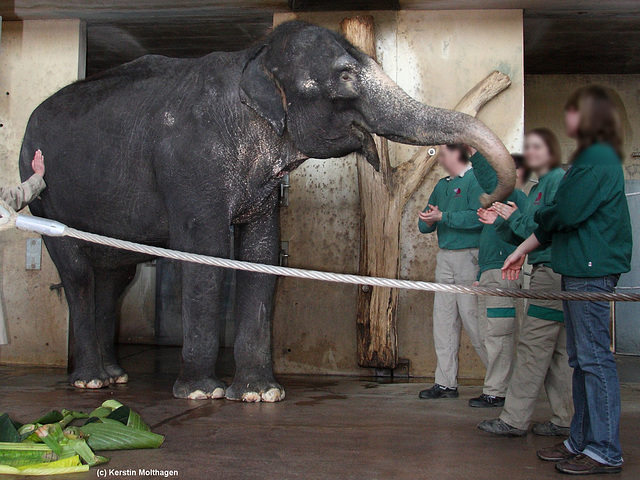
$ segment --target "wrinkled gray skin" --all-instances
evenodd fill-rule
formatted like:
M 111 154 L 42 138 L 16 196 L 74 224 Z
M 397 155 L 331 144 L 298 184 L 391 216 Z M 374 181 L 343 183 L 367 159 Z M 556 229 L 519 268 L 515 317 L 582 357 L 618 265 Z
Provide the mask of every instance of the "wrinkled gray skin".
M 332 31 L 298 21 L 278 26 L 261 44 L 240 52 L 211 54 L 199 59 L 174 59 L 151 55 L 64 88 L 37 107 L 28 124 L 20 159 L 21 178 L 29 177 L 31 153 L 41 147 L 47 159 L 47 189 L 31 207 L 34 214 L 54 219 L 76 228 L 133 241 L 221 257 L 229 257 L 229 224 L 239 229 L 239 260 L 276 264 L 278 249 L 277 186 L 280 178 L 308 158 L 340 157 L 355 151 L 365 154 L 375 169 L 379 162 L 370 132 L 404 143 L 426 145 L 463 142 L 474 146 L 489 159 L 500 177 L 493 199 L 506 198 L 514 184 L 513 161 L 495 134 L 475 119 L 459 113 L 428 107 L 408 97 L 373 61 Z M 285 393 L 273 376 L 270 337 L 275 277 L 238 271 L 237 286 L 235 358 L 237 374 L 228 388 L 213 375 L 218 351 L 222 270 L 189 263 L 183 265 L 183 312 L 184 328 L 183 367 L 172 392 L 179 398 L 225 398 L 249 401 L 280 401 Z M 69 238 L 45 238 L 48 250 L 59 271 L 67 297 L 75 341 L 73 356 L 76 365 L 69 382 L 79 388 L 98 388 L 129 379 L 113 354 L 117 301 L 134 275 L 136 264 L 149 259 L 141 255 L 87 244 Z

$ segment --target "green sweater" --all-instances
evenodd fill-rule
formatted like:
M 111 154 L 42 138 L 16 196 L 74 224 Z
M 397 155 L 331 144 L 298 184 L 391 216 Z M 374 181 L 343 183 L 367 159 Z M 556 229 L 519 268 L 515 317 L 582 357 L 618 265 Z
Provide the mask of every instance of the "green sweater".
M 556 168 L 539 178 L 538 183 L 531 188 L 524 208 L 514 211 L 509 219 L 501 224 L 496 226 L 496 231 L 500 238 L 509 243 L 518 245 L 531 235 L 536 230 L 538 226 L 534 219 L 534 215 L 537 210 L 546 205 L 550 205 L 553 201 L 559 184 L 565 173 L 562 168 Z M 544 245 L 529 254 L 527 262 L 531 265 L 543 264 L 547 266 L 551 266 L 551 249 L 549 245 Z
M 486 270 L 495 269 L 500 269 L 503 265 L 507 257 L 515 250 L 516 246 L 503 240 L 496 232 L 496 228 L 506 222 L 499 216 L 493 225 L 483 225 L 480 237 L 478 262 L 480 269 L 479 275 Z M 497 175 L 484 156 L 477 152 L 471 159 L 473 166 L 473 171 L 482 189 L 487 193 L 491 193 L 495 188 L 497 184 Z M 527 197 L 525 193 L 517 189 L 506 199 L 515 203 L 521 211 L 526 207 Z
M 541 243 L 551 242 L 552 268 L 563 275 L 575 277 L 597 277 L 629 272 L 632 250 L 632 231 L 624 187 L 624 177 L 620 158 L 608 143 L 596 143 L 579 154 L 560 184 L 553 204 L 540 209 L 534 217 L 539 226 L 534 233 Z
M 446 177 L 440 180 L 436 185 L 429 199 L 429 204 L 439 207 L 442 212 L 442 220 L 430 226 L 420 219 L 418 225 L 421 233 L 430 233 L 437 230 L 438 244 L 441 249 L 458 250 L 472 248 L 478 248 L 480 234 L 482 226 L 477 217 L 477 209 L 481 206 L 479 198 L 483 192 L 471 170 L 467 170 L 463 175 L 454 178 Z M 429 210 L 427 205 L 424 211 Z

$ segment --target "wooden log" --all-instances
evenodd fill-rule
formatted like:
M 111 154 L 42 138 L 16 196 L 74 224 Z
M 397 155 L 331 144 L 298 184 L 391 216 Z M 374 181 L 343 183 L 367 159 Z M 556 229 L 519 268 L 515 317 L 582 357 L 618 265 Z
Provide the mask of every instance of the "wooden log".
M 358 156 L 357 166 L 361 214 L 361 232 L 359 273 L 365 275 L 398 278 L 400 263 L 400 226 L 403 210 L 408 200 L 422 183 L 435 162 L 437 155 L 437 147 L 421 147 L 411 159 L 393 168 L 390 162 L 387 139 L 375 137 L 380 159 L 380 171 L 376 172 L 362 156 Z M 397 318 L 398 290 L 367 286 L 361 286 L 358 291 L 357 314 L 357 334 L 358 362 L 361 367 L 386 368 L 392 369 L 397 366 L 398 358 L 397 333 Z M 455 108 L 474 116 L 491 99 L 510 85 L 509 77 L 497 71 L 492 73 L 472 89 Z M 359 16 L 345 19 L 340 24 L 345 39 L 376 60 L 374 19 L 370 16 Z
M 389 159 L 387 139 L 376 137 L 375 142 L 380 156 L 380 172 L 374 171 L 362 156 L 358 156 L 357 166 L 361 215 L 359 272 L 364 275 L 397 277 L 399 262 L 399 223 L 395 225 L 395 220 L 401 216 L 401 208 L 390 184 L 393 172 Z M 357 312 L 357 330 L 358 362 L 360 366 L 379 368 L 395 368 L 398 360 L 397 337 L 397 313 L 398 291 L 394 289 L 365 286 L 361 286 L 358 291 Z M 372 16 L 359 16 L 343 20 L 340 25 L 344 35 L 353 45 L 376 60 L 375 35 L 374 21 Z M 390 218 L 390 222 L 385 222 L 384 218 Z M 395 212 L 389 217 L 390 211 Z

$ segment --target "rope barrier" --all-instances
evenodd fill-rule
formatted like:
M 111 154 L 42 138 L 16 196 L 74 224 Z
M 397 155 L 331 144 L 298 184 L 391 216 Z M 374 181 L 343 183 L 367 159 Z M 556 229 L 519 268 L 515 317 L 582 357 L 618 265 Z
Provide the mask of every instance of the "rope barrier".
M 640 302 L 640 294 L 593 292 L 563 292 L 477 287 L 449 284 L 365 276 L 278 266 L 221 258 L 151 246 L 82 231 L 67 226 L 57 221 L 24 215 L 18 215 L 0 199 L 0 229 L 15 228 L 54 237 L 68 237 L 105 246 L 136 252 L 154 257 L 160 257 L 218 267 L 264 274 L 357 285 L 450 293 L 460 293 L 476 295 L 552 300 L 599 301 L 611 301 Z

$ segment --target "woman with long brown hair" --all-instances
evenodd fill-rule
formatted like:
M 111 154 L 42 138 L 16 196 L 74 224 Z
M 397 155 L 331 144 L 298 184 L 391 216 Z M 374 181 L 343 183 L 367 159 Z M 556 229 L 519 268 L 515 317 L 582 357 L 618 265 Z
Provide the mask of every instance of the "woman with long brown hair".
M 498 419 L 484 420 L 477 425 L 481 430 L 501 436 L 519 437 L 527 434 L 539 395 L 544 385 L 552 412 L 550 420 L 533 425 L 533 434 L 546 436 L 567 435 L 573 411 L 571 399 L 571 375 L 566 348 L 566 336 L 562 302 L 557 300 L 530 300 L 519 330 L 515 362 L 508 384 L 502 413 Z M 507 242 L 518 245 L 533 233 L 538 226 L 534 219 L 536 211 L 553 202 L 559 184 L 565 172 L 561 167 L 561 149 L 556 136 L 547 128 L 537 128 L 528 132 L 525 138 L 524 159 L 529 170 L 536 175 L 538 182 L 530 189 L 525 207 L 520 211 L 512 202 L 494 204 L 489 210 L 496 212 L 504 220 L 497 224 L 496 233 Z M 551 249 L 547 244 L 530 253 L 528 261 L 533 268 L 529 288 L 535 290 L 561 290 L 561 277 L 551 269 Z M 487 213 L 481 210 L 479 214 L 482 222 Z
M 591 292 L 613 292 L 620 274 L 629 271 L 632 249 L 632 234 L 629 213 L 625 195 L 622 165 L 622 131 L 619 113 L 611 95 L 602 87 L 588 86 L 580 89 L 571 96 L 565 107 L 565 122 L 568 135 L 577 140 L 577 148 L 571 159 L 571 167 L 559 185 L 554 203 L 537 211 L 534 218 L 539 227 L 505 262 L 503 270 L 507 278 L 517 278 L 527 253 L 551 242 L 552 268 L 562 275 L 562 288 L 566 291 Z M 569 437 L 565 442 L 538 451 L 538 457 L 543 460 L 556 462 L 556 468 L 563 473 L 580 474 L 618 473 L 623 462 L 619 439 L 620 391 L 615 361 L 611 352 L 609 327 L 610 307 L 608 302 L 582 301 L 564 301 L 569 363 L 573 370 L 573 398 L 575 409 Z

